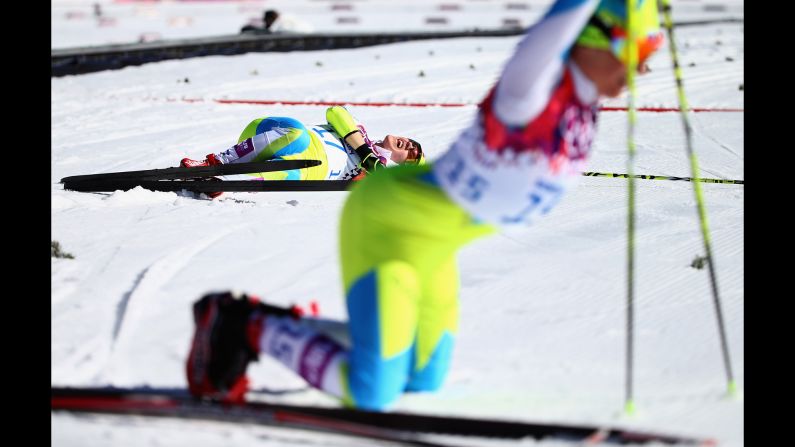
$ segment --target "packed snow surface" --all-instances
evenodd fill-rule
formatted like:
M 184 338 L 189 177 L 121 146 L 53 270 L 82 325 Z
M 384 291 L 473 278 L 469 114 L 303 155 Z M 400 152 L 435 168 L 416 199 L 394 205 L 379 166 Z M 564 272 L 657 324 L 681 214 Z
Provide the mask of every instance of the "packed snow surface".
M 205 292 L 232 288 L 253 293 L 277 304 L 318 302 L 324 317 L 346 319 L 337 250 L 338 220 L 346 192 L 227 193 L 216 201 L 186 193 L 153 192 L 138 188 L 127 192 L 81 193 L 63 190 L 59 179 L 72 175 L 176 166 L 183 157 L 200 158 L 231 146 L 250 119 L 266 116 L 292 116 L 308 124 L 323 123 L 325 106 L 220 104 L 217 99 L 397 103 L 389 107 L 348 106 L 375 138 L 389 133 L 418 139 L 432 160 L 441 154 L 468 123 L 519 37 L 410 42 L 350 50 L 252 54 L 176 60 L 84 75 L 52 78 L 51 234 L 74 259 L 52 259 L 51 377 L 53 386 L 185 386 L 184 364 L 192 334 L 191 304 Z M 726 382 L 707 270 L 690 266 L 704 252 L 692 182 L 637 180 L 635 416 L 624 416 L 627 180 L 587 177 L 548 216 L 531 227 L 480 240 L 460 250 L 461 321 L 452 368 L 444 386 L 438 393 L 404 395 L 395 410 L 533 421 L 600 424 L 718 439 L 721 446 L 743 446 L 743 398 L 726 398 Z M 726 23 L 677 29 L 677 38 L 689 105 L 713 110 L 689 114 L 702 178 L 744 179 L 743 25 Z M 373 445 L 345 438 L 252 426 L 52 413 L 53 446 L 230 445 Z M 702 184 L 734 373 L 741 390 L 744 383 L 744 185 Z M 638 150 L 634 171 L 639 174 L 691 177 L 680 114 L 639 112 L 635 139 Z M 616 173 L 627 172 L 627 112 L 603 111 L 589 171 Z M 305 387 L 302 379 L 265 357 L 248 369 L 254 388 L 291 392 L 268 399 L 328 405 L 335 401 Z M 638 107 L 678 107 L 668 46 L 651 60 L 652 72 L 638 79 Z M 55 15 L 66 7 L 90 11 L 91 2 L 53 0 L 53 48 L 60 37 L 71 47 L 87 44 L 63 30 Z M 141 4 L 100 2 L 107 11 L 150 7 L 162 14 L 183 4 L 171 2 Z M 407 102 L 464 103 L 462 107 L 404 107 Z M 291 2 L 307 14 L 331 3 Z M 462 6 L 485 9 L 500 2 L 467 2 Z M 618 108 L 627 104 L 626 95 L 604 103 Z M 366 19 L 366 2 L 351 2 Z M 525 11 L 511 11 L 529 18 L 540 6 Z M 742 8 L 742 3 L 727 1 L 727 8 Z M 197 12 L 212 4 L 194 3 Z M 419 2 L 407 2 L 408 15 Z

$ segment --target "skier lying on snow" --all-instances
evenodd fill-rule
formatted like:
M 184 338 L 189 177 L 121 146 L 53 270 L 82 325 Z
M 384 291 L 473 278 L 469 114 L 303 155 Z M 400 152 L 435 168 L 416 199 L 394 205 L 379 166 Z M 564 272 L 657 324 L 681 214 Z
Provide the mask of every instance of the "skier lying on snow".
M 342 271 L 348 315 L 349 347 L 310 327 L 310 319 L 262 307 L 251 297 L 216 292 L 203 297 L 193 305 L 196 328 L 187 366 L 188 386 L 194 395 L 240 400 L 245 392 L 247 364 L 263 353 L 278 359 L 313 386 L 341 399 L 346 405 L 375 410 L 385 409 L 404 392 L 437 390 L 447 374 L 458 326 L 458 275 L 455 252 L 471 240 L 495 233 L 498 227 L 529 223 L 550 210 L 580 175 L 591 149 L 600 97 L 617 97 L 625 85 L 626 3 L 622 0 L 558 0 L 539 23 L 530 28 L 508 61 L 495 87 L 486 95 L 472 123 L 440 158 L 425 166 L 407 165 L 377 171 L 352 187 L 342 213 L 340 239 Z M 656 0 L 645 0 L 633 12 L 638 29 L 639 67 L 662 44 Z M 354 128 L 349 124 L 338 133 L 348 135 Z
M 400 136 L 386 135 L 383 140 L 374 142 L 370 140 L 363 125 L 357 122 L 345 107 L 333 106 L 326 110 L 326 124 L 307 127 L 295 119 L 286 117 L 267 117 L 254 120 L 244 129 L 235 146 L 217 154 L 208 154 L 205 160 L 199 161 L 188 158 L 181 159 L 180 166 L 191 167 L 281 159 L 285 160 L 306 159 L 321 160 L 321 165 L 305 169 L 251 174 L 265 180 L 360 180 L 365 174 L 388 166 L 405 163 L 424 164 L 424 156 L 420 144 L 414 140 Z M 207 194 L 213 198 L 219 196 L 221 191 Z

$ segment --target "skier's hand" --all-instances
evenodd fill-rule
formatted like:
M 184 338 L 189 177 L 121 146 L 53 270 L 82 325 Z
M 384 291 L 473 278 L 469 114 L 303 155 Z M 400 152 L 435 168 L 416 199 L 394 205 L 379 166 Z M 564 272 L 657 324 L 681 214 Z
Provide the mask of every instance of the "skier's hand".
M 359 131 L 359 129 L 354 118 L 346 108 L 341 106 L 332 106 L 327 109 L 326 116 L 327 121 L 338 135 L 342 136 L 345 140 L 352 134 Z M 357 147 L 359 145 L 353 145 L 353 147 Z
M 382 169 L 386 167 L 376 155 L 368 149 L 369 153 L 365 154 L 362 160 L 358 166 L 360 168 L 368 173 L 371 173 L 378 169 Z M 360 152 L 361 148 L 356 151 Z

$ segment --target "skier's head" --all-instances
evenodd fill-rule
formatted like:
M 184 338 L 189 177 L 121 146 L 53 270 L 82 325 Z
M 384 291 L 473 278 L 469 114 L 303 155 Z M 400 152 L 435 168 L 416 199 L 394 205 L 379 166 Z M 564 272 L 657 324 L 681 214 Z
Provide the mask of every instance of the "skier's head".
M 622 63 L 626 64 L 630 55 L 627 50 L 627 38 L 629 34 L 626 0 L 603 0 L 577 39 L 576 44 L 580 46 L 611 51 Z M 660 19 L 656 0 L 637 0 L 632 19 L 637 43 L 637 59 L 639 66 L 662 45 L 664 38 L 660 28 Z
M 278 19 L 279 15 L 277 11 L 272 9 L 264 11 L 263 18 L 264 26 L 266 29 L 270 29 L 274 22 Z
M 571 57 L 589 78 L 596 84 L 600 94 L 613 97 L 620 93 L 626 82 L 626 65 L 630 56 L 627 45 L 628 27 L 626 0 L 603 0 L 577 39 L 571 53 Z M 634 33 L 637 37 L 637 56 L 638 70 L 642 73 L 647 71 L 646 60 L 662 45 L 663 35 L 660 31 L 657 0 L 638 0 L 632 18 Z
M 386 135 L 383 140 L 376 143 L 374 143 L 390 151 L 390 159 L 397 164 L 410 163 L 421 165 L 425 163 L 425 158 L 420 144 L 415 140 L 405 137 L 400 136 Z

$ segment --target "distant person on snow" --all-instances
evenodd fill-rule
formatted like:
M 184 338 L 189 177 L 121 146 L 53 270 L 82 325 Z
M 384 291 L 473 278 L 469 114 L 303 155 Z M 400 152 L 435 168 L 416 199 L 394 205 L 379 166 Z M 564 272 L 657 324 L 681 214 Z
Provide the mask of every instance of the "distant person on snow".
M 443 155 L 432 163 L 420 166 L 408 165 L 377 171 L 353 187 L 344 206 L 340 226 L 340 260 L 348 314 L 349 345 L 343 344 L 310 327 L 311 318 L 265 306 L 251 297 L 226 293 L 208 293 L 193 305 L 196 329 L 187 363 L 188 384 L 193 395 L 235 400 L 244 396 L 247 364 L 263 353 L 280 361 L 317 388 L 341 399 L 346 405 L 380 411 L 394 403 L 403 392 L 438 390 L 448 372 L 458 327 L 458 274 L 455 256 L 458 249 L 473 240 L 497 232 L 498 227 L 530 223 L 548 212 L 579 177 L 591 151 L 600 97 L 618 97 L 626 83 L 627 10 L 625 0 L 558 0 L 538 23 L 530 28 L 509 60 L 495 86 L 488 92 L 472 122 Z M 662 43 L 656 0 L 645 0 L 632 13 L 637 27 L 639 68 Z
M 241 28 L 241 33 L 265 34 L 274 33 L 308 33 L 314 31 L 313 27 L 306 23 L 301 21 L 294 17 L 286 14 L 280 14 L 275 10 L 269 9 L 264 12 L 262 21 L 263 25 L 262 27 L 251 25 L 246 25 Z
M 326 109 L 326 124 L 307 127 L 296 119 L 287 117 L 268 117 L 256 119 L 247 125 L 238 139 L 239 143 L 217 154 L 209 154 L 201 161 L 183 158 L 179 166 L 190 167 L 257 161 L 308 159 L 321 161 L 320 165 L 304 169 L 251 174 L 259 179 L 272 180 L 358 180 L 368 173 L 393 165 L 405 163 L 423 164 L 425 160 L 421 145 L 416 141 L 407 137 L 387 135 L 381 140 L 374 142 L 368 137 L 365 127 L 354 118 L 347 109 L 341 106 L 333 106 Z M 220 192 L 207 193 L 211 197 L 220 196 Z
M 278 12 L 274 10 L 267 10 L 264 12 L 263 19 L 264 29 L 270 32 L 273 25 L 279 16 Z

